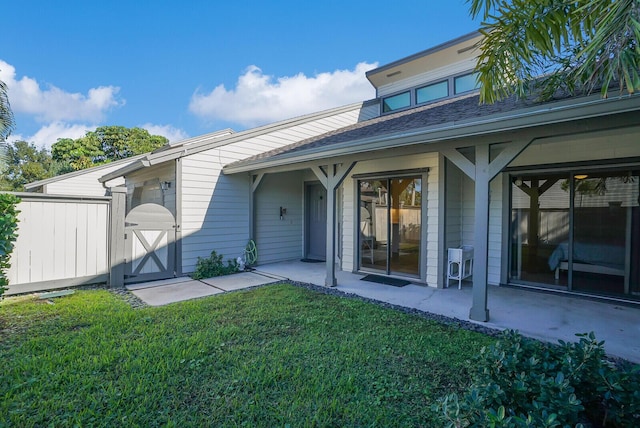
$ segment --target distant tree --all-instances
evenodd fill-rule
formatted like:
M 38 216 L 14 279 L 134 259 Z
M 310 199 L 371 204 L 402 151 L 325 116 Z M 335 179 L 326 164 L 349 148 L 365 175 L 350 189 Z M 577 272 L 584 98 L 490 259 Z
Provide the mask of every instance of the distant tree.
M 97 141 L 84 137 L 76 139 L 64 138 L 60 139 L 52 145 L 51 153 L 53 160 L 68 164 L 72 170 L 79 170 L 88 168 L 95 165 L 104 157 L 104 153 L 99 146 Z
M 128 128 L 120 126 L 104 126 L 88 132 L 83 137 L 76 139 L 60 139 L 52 145 L 52 155 L 54 160 L 69 164 L 74 170 L 78 170 L 144 153 L 150 152 L 167 144 L 169 140 L 163 136 L 151 135 L 147 130 L 139 128 Z
M 485 36 L 481 44 L 477 70 L 479 74 L 481 102 L 492 103 L 513 94 L 524 96 L 534 91 L 544 99 L 549 99 L 560 91 L 576 92 L 581 91 L 588 93 L 599 89 L 604 98 L 612 87 L 618 86 L 621 92 L 634 93 L 640 86 L 640 0 L 467 0 L 473 18 L 480 16 L 483 20 L 480 31 Z
M 7 145 L 7 162 L 4 173 L 0 177 L 0 190 L 11 191 L 23 191 L 25 184 L 54 176 L 64 170 L 65 165 L 59 162 L 54 162 L 46 148 L 37 148 L 34 144 L 23 141 L 17 141 Z

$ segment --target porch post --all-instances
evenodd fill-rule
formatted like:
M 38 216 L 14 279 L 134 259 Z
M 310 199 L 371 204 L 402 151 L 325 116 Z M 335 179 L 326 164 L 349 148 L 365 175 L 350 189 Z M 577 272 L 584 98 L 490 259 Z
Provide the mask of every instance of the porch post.
M 124 287 L 125 266 L 125 225 L 126 199 L 127 189 L 124 187 L 115 187 L 110 189 L 112 197 L 110 211 L 110 236 L 109 251 L 110 259 L 109 281 L 108 286 L 111 288 L 120 288 Z
M 338 286 L 335 274 L 336 234 L 337 230 L 336 219 L 336 201 L 337 189 L 356 164 L 356 162 L 352 162 L 346 165 L 340 164 L 330 164 L 324 169 L 318 166 L 312 166 L 311 169 L 325 187 L 327 191 L 327 199 L 326 250 L 326 271 L 325 286 L 332 287 Z
M 327 189 L 327 216 L 326 239 L 327 246 L 326 251 L 326 273 L 325 286 L 332 287 L 337 286 L 337 280 L 335 276 L 335 249 L 336 215 L 336 206 L 335 202 L 336 198 L 336 188 L 334 187 L 331 179 L 329 179 L 329 185 Z
M 256 175 L 252 174 L 249 175 L 250 183 L 249 208 L 249 240 L 255 240 L 255 202 L 255 193 L 263 178 L 264 178 L 265 173 L 260 173 Z
M 489 311 L 487 307 L 487 289 L 488 237 L 489 215 L 489 183 L 491 179 L 489 168 L 489 144 L 476 146 L 475 183 L 475 204 L 474 263 L 472 297 L 472 305 L 469 317 L 473 320 L 485 322 L 489 320 Z

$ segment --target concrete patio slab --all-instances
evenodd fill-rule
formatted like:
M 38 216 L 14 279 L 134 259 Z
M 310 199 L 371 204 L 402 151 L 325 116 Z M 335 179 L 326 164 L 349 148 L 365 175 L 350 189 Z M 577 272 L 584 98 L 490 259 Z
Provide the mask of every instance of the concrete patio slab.
M 136 284 L 127 285 L 127 289 L 147 304 L 153 306 L 159 306 L 171 303 L 209 296 L 225 292 L 238 290 L 280 281 L 282 277 L 267 273 L 263 274 L 251 272 L 243 272 L 235 274 L 199 280 L 194 280 L 189 277 L 182 277 Z
M 126 288 L 131 291 L 135 290 L 161 286 L 168 285 L 176 285 L 185 282 L 189 282 L 194 280 L 189 277 L 179 277 L 177 278 L 172 278 L 163 280 L 159 280 L 146 282 L 126 285 Z
M 216 288 L 226 291 L 233 291 L 266 284 L 276 282 L 282 279 L 278 277 L 268 276 L 250 272 L 243 272 L 235 274 L 206 279 L 202 279 L 201 282 Z
M 217 294 L 225 292 L 224 290 L 208 285 L 196 280 L 180 278 L 176 278 L 171 280 L 156 281 L 127 287 L 132 293 L 150 306 L 160 306 L 176 302 L 199 298 Z

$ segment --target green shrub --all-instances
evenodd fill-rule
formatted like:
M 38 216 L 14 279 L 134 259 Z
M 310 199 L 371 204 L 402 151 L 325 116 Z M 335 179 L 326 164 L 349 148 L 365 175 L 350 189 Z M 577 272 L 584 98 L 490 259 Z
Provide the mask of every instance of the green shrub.
M 0 195 L 0 299 L 8 285 L 8 280 L 6 273 L 10 266 L 10 257 L 14 247 L 14 243 L 17 238 L 17 227 L 18 219 L 17 215 L 19 212 L 16 207 L 20 200 L 17 196 L 4 193 Z
M 235 273 L 239 271 L 238 263 L 234 260 L 227 260 L 226 266 L 223 261 L 223 255 L 218 255 L 214 249 L 208 258 L 204 258 L 198 257 L 198 259 L 195 272 L 191 275 L 193 279 L 201 279 L 225 275 Z
M 560 342 L 559 346 L 546 344 L 524 338 L 515 331 L 505 331 L 497 343 L 489 348 L 484 348 L 474 362 L 475 371 L 472 375 L 472 383 L 467 393 L 460 397 L 456 394 L 451 394 L 440 400 L 436 407 L 442 418 L 443 426 L 454 427 L 578 427 L 586 423 L 596 426 L 619 427 L 640 426 L 640 366 L 625 364 L 617 366 L 606 360 L 603 342 L 596 341 L 594 334 L 579 334 L 580 340 L 576 343 Z

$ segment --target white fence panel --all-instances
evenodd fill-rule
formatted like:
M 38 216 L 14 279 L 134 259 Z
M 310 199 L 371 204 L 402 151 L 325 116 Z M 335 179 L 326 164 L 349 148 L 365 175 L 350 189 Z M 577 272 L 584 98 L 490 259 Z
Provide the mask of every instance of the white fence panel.
M 8 272 L 9 284 L 8 295 L 49 289 L 60 288 L 106 281 L 108 277 L 109 265 L 109 227 L 110 197 L 97 197 L 93 198 L 31 194 L 18 194 L 23 199 L 18 206 L 19 212 L 18 236 L 11 259 L 11 267 Z

